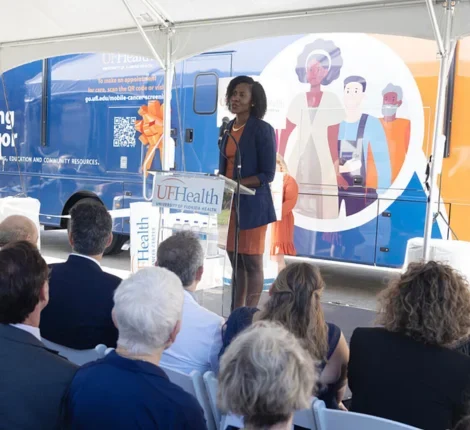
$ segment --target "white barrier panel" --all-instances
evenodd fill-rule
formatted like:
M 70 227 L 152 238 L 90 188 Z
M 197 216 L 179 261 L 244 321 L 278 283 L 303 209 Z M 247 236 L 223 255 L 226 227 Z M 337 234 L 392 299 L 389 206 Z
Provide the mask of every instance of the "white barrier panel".
M 9 216 L 14 215 L 22 215 L 32 220 L 35 224 L 39 233 L 40 229 L 39 217 L 40 209 L 40 204 L 39 200 L 33 198 L 25 197 L 27 198 L 19 197 L 7 197 L 3 198 L 0 198 L 0 223 Z M 37 244 L 39 250 L 40 248 L 40 236 L 38 233 L 38 242 Z
M 131 272 L 135 273 L 141 268 L 153 266 L 156 260 L 158 227 L 160 222 L 160 212 L 159 208 L 154 206 L 149 202 L 137 202 L 130 204 L 130 238 Z
M 430 260 L 438 261 L 448 264 L 470 279 L 470 266 L 468 262 L 468 257 L 470 254 L 470 243 L 462 241 L 453 241 L 438 239 L 432 239 L 430 242 Z M 408 241 L 407 248 L 403 270 L 406 270 L 409 263 L 422 261 L 423 251 L 423 238 L 419 237 L 420 238 L 413 238 Z

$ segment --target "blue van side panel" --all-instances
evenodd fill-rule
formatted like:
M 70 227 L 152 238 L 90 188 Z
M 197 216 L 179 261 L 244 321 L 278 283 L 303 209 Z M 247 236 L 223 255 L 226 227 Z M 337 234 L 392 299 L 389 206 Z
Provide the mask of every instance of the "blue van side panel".
M 386 209 L 385 214 L 379 212 L 377 218 L 357 228 L 333 233 L 314 232 L 295 226 L 294 241 L 298 255 L 317 258 L 360 263 L 370 265 L 374 264 L 390 267 L 399 267 L 403 265 L 407 242 L 411 238 L 423 236 L 426 210 L 426 197 L 419 179 L 415 173 L 406 191 Z M 432 234 L 434 238 L 442 238 L 439 228 L 434 224 Z

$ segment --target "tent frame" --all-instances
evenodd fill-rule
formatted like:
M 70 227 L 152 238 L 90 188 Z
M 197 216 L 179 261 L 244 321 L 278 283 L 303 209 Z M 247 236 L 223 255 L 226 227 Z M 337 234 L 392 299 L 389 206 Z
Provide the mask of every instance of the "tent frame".
M 430 183 L 429 194 L 427 202 L 424 232 L 423 239 L 423 261 L 429 261 L 430 255 L 430 243 L 432 236 L 432 230 L 435 219 L 434 206 L 436 198 L 440 198 L 438 191 L 437 181 L 438 169 L 439 164 L 437 160 L 444 155 L 437 151 L 443 151 L 443 146 L 438 144 L 440 139 L 446 139 L 443 134 L 446 94 L 448 79 L 448 73 L 453 56 L 452 52 L 456 49 L 451 39 L 455 5 L 456 1 L 450 0 L 446 1 L 443 5 L 446 18 L 442 36 L 437 20 L 434 8 L 431 0 L 426 0 L 427 5 L 438 49 L 439 63 L 439 72 L 436 102 L 432 144 L 431 148 L 430 167 L 430 173 L 429 177 Z
M 170 160 L 171 151 L 165 150 L 170 147 L 171 139 L 171 104 L 172 88 L 174 64 L 172 48 L 172 38 L 175 31 L 174 26 L 167 17 L 162 14 L 154 5 L 147 0 L 140 0 L 147 8 L 152 18 L 161 23 L 160 30 L 165 31 L 165 40 L 166 44 L 165 53 L 163 60 L 155 48 L 147 33 L 138 20 L 129 3 L 128 0 L 122 0 L 122 1 L 135 23 L 139 32 L 146 43 L 149 49 L 156 60 L 164 70 L 164 99 L 163 103 L 164 107 L 163 136 L 163 145 L 162 170 L 167 171 L 174 165 L 174 160 Z M 144 196 L 146 195 L 144 187 Z
M 195 21 L 184 23 L 174 23 L 159 9 L 157 1 L 139 0 L 145 5 L 153 19 L 160 24 L 152 28 L 165 32 L 166 49 L 164 59 L 159 55 L 147 33 L 148 27 L 144 28 L 138 20 L 127 0 L 122 0 L 133 19 L 140 34 L 148 46 L 149 50 L 162 67 L 164 71 L 164 112 L 163 155 L 162 170 L 169 170 L 173 163 L 169 158 L 170 154 L 168 150 L 171 140 L 171 103 L 174 62 L 172 47 L 172 38 L 178 29 L 202 27 L 217 24 L 229 24 L 250 22 L 273 21 L 296 17 L 304 17 L 308 15 L 320 15 L 375 8 L 392 8 L 392 4 L 367 4 L 353 6 L 329 7 L 313 10 L 308 10 L 285 13 L 271 13 L 231 18 L 225 18 Z M 437 153 L 441 147 L 438 143 L 443 137 L 443 127 L 448 73 L 455 48 L 455 44 L 452 40 L 452 29 L 455 6 L 459 0 L 425 0 L 438 49 L 439 63 L 439 73 L 433 134 L 431 149 L 430 166 L 430 185 L 427 203 L 423 240 L 423 260 L 428 262 L 430 254 L 430 243 L 434 220 L 434 202 L 438 193 L 437 178 L 439 165 L 436 161 L 442 154 Z M 445 23 L 442 35 L 435 12 L 434 3 L 441 3 L 445 10 Z M 423 0 L 403 0 L 397 6 L 418 5 Z

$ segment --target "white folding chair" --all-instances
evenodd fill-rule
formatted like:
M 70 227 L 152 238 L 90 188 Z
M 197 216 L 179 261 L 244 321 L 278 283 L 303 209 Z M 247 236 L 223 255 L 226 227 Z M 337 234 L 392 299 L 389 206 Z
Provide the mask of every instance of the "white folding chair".
M 323 401 L 316 399 L 312 402 L 313 413 L 318 430 L 345 430 L 349 429 L 372 430 L 419 430 L 414 427 L 409 426 L 401 423 L 369 415 L 343 411 L 327 409 Z
M 207 371 L 203 376 L 204 382 L 208 396 L 210 405 L 214 419 L 217 430 L 219 430 L 221 425 L 222 416 L 217 406 L 217 399 L 218 381 L 213 371 Z
M 207 393 L 201 373 L 195 370 L 188 375 L 184 373 L 169 369 L 163 366 L 160 366 L 168 376 L 171 382 L 177 385 L 190 394 L 191 394 L 197 399 L 203 410 L 207 425 L 208 430 L 216 430 L 217 428 L 214 421 L 208 394 Z
M 66 358 L 71 362 L 76 364 L 80 366 L 89 362 L 97 360 L 104 357 L 106 349 L 106 346 L 102 344 L 98 345 L 93 349 L 81 350 L 77 350 L 66 347 L 52 342 L 42 338 L 42 343 L 48 348 L 52 350 L 56 351 L 61 355 Z

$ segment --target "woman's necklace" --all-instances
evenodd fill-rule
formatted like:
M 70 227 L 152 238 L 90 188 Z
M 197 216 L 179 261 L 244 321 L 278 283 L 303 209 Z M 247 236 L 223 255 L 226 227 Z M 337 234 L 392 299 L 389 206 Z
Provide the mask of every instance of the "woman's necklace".
M 235 125 L 234 123 L 232 127 L 233 131 L 237 132 L 243 128 L 245 127 L 246 123 L 246 121 L 243 125 L 238 128 L 235 127 Z

